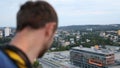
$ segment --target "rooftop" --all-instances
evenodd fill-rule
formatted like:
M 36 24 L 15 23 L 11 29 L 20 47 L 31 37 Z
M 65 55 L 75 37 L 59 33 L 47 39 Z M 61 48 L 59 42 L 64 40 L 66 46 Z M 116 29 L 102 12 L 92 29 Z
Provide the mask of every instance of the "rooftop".
M 113 54 L 115 53 L 107 49 L 101 49 L 91 48 L 79 47 L 73 47 L 72 49 L 85 51 L 95 53 L 107 55 L 109 54 Z

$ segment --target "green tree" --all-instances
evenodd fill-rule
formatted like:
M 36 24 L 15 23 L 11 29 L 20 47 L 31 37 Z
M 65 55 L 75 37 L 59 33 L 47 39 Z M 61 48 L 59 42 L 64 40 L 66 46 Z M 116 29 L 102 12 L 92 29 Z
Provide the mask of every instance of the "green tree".
M 37 60 L 36 60 L 33 65 L 33 68 L 42 68 L 42 65 L 38 63 L 40 62 Z

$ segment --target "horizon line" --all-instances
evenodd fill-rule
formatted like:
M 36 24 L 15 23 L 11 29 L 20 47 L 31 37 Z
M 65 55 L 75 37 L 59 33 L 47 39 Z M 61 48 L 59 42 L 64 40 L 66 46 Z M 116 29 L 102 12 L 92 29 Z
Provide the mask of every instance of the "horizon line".
M 58 24 L 58 27 L 62 27 L 75 26 L 80 26 L 93 25 L 120 25 L 120 24 L 81 24 L 79 25 L 68 25 L 62 26 L 64 25 L 60 26 Z M 0 28 L 9 27 L 17 28 L 15 27 L 17 26 L 0 26 Z

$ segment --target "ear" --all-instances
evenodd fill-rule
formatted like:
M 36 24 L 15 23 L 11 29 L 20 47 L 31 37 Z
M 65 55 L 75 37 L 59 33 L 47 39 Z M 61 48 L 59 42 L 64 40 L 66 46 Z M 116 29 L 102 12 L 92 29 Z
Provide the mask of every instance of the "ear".
M 53 37 L 55 32 L 54 31 L 56 24 L 55 22 L 51 22 L 47 24 L 46 23 L 45 30 L 45 35 L 48 39 L 48 40 Z

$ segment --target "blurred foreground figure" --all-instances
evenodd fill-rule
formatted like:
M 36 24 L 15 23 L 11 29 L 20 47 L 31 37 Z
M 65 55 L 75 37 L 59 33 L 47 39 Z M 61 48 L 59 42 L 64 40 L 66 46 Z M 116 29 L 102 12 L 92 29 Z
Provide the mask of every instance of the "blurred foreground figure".
M 58 24 L 58 20 L 57 15 L 54 9 L 51 5 L 44 1 L 35 1 L 37 2 L 28 1 L 20 7 L 20 9 L 17 14 L 17 25 L 16 34 L 14 38 L 12 40 L 8 45 L 2 46 L 0 48 L 0 68 L 32 68 L 32 65 L 35 59 L 40 58 L 43 56 L 43 55 L 51 45 L 53 40 L 53 37 L 57 28 Z

